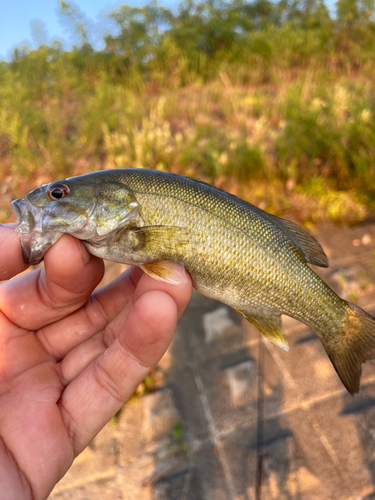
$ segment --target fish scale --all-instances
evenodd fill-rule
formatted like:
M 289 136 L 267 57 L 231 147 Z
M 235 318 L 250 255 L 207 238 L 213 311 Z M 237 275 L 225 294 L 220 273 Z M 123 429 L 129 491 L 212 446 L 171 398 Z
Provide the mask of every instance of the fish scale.
M 89 251 L 100 257 L 128 264 L 140 265 L 145 272 L 157 279 L 174 282 L 174 261 L 182 264 L 190 274 L 194 287 L 201 293 L 230 305 L 261 331 L 269 340 L 287 350 L 287 343 L 281 322 L 281 314 L 291 316 L 308 325 L 316 332 L 345 387 L 353 394 L 359 391 L 362 362 L 375 358 L 375 320 L 363 310 L 339 297 L 307 264 L 311 264 L 327 267 L 328 261 L 319 243 L 304 230 L 295 224 L 272 215 L 236 197 L 196 179 L 145 169 L 119 169 L 93 173 L 55 182 L 37 189 L 27 195 L 26 199 L 13 201 L 19 222 L 18 229 L 25 258 L 32 263 L 39 262 L 47 250 L 64 233 L 69 233 L 82 240 Z
M 279 250 L 276 255 L 282 266 L 284 273 L 277 271 L 269 254 L 265 254 L 263 248 L 272 242 L 276 236 L 283 238 L 274 228 L 263 228 L 259 230 L 261 223 L 257 217 L 250 215 L 241 207 L 233 207 L 224 219 L 218 214 L 228 206 L 228 199 L 220 199 L 224 207 L 214 203 L 216 199 L 210 191 L 196 195 L 194 190 L 189 190 L 188 199 L 181 203 L 178 198 L 181 194 L 179 188 L 170 190 L 167 196 L 161 187 L 157 196 L 150 197 L 150 193 L 145 192 L 145 181 L 137 175 L 127 182 L 142 207 L 142 215 L 147 225 L 170 225 L 169 215 L 165 213 L 166 199 L 173 199 L 174 225 L 193 228 L 192 241 L 187 253 L 180 257 L 182 262 L 194 277 L 197 274 L 202 275 L 203 281 L 212 276 L 226 284 L 233 282 L 233 270 L 237 271 L 235 275 L 235 285 L 245 285 L 245 289 L 241 288 L 239 295 L 235 300 L 241 299 L 241 306 L 247 305 L 251 302 L 271 307 L 275 305 L 275 297 L 279 297 L 279 307 L 283 308 L 282 314 L 293 315 L 298 314 L 295 305 L 293 289 L 293 299 L 289 305 L 286 304 L 286 297 L 279 292 L 286 292 L 295 287 L 297 279 L 304 287 L 305 283 L 326 286 L 309 267 L 302 268 L 302 279 L 297 275 L 292 282 L 288 277 L 300 262 L 300 256 L 295 252 L 287 253 L 290 247 L 285 241 L 279 242 Z M 195 262 L 195 249 L 201 246 L 203 258 Z M 214 254 L 204 251 L 206 242 L 216 250 Z M 265 243 L 261 246 L 256 243 L 255 236 L 258 232 Z M 231 250 L 226 251 L 222 248 L 228 240 Z M 214 256 L 220 254 L 219 262 L 215 266 Z M 191 218 L 198 223 L 198 228 L 192 224 Z M 151 194 L 158 187 L 153 185 L 150 190 Z M 230 229 L 236 229 L 233 234 L 228 233 Z M 196 208 L 192 215 L 191 204 Z M 253 295 L 259 295 L 258 302 L 255 296 L 251 301 Z M 187 213 L 185 206 L 189 206 L 189 213 Z M 225 239 L 225 234 L 229 234 L 229 239 Z M 257 286 L 262 279 L 262 286 Z M 276 284 L 278 292 L 274 289 Z M 212 218 L 212 212 L 216 217 Z

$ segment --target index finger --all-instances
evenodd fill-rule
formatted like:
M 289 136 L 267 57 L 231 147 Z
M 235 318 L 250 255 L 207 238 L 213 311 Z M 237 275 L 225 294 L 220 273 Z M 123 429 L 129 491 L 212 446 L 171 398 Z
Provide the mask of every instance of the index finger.
M 52 246 L 45 256 L 45 266 L 35 271 L 26 274 L 4 283 L 0 287 L 0 309 L 13 324 L 28 330 L 36 330 L 60 319 L 77 310 L 83 305 L 102 278 L 104 271 L 103 261 L 89 254 L 80 241 L 69 235 L 63 235 L 56 244 Z
M 0 281 L 7 280 L 24 271 L 30 266 L 24 262 L 18 234 L 14 230 L 17 224 L 0 224 Z

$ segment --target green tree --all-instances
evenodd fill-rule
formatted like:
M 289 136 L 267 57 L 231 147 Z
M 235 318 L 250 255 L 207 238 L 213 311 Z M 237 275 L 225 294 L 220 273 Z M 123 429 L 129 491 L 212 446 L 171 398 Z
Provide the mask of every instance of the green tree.
M 374 0 L 338 0 L 336 3 L 336 10 L 339 21 L 343 23 L 347 26 L 351 26 L 356 23 L 365 23 L 373 20 L 374 14 L 374 10 L 375 4 Z
M 172 15 L 168 9 L 159 6 L 155 1 L 144 7 L 132 7 L 127 5 L 123 5 L 116 9 L 109 15 L 110 19 L 114 22 L 115 28 L 119 33 L 115 35 L 109 34 L 105 37 L 105 51 L 112 53 L 121 58 L 127 69 L 135 67 L 142 68 L 149 62 L 154 59 L 157 48 L 160 44 L 164 31 L 168 29 L 172 20 Z
M 83 12 L 77 7 L 62 0 L 60 0 L 59 8 L 58 12 L 61 24 L 70 35 L 78 47 L 82 48 L 84 47 L 91 48 L 90 37 L 91 33 L 88 24 L 89 24 L 87 19 Z

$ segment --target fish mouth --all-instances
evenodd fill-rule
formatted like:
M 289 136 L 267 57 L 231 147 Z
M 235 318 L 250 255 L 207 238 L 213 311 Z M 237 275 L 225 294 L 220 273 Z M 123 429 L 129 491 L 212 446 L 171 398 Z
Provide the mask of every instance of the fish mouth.
M 46 208 L 42 207 L 37 207 L 32 204 L 27 198 L 23 199 L 18 199 L 11 202 L 12 206 L 15 212 L 17 217 L 18 223 L 16 230 L 17 233 L 23 233 L 21 234 L 31 233 L 33 230 L 38 231 L 42 231 L 43 219 L 46 214 Z
M 15 230 L 19 235 L 22 252 L 25 263 L 35 265 L 40 263 L 48 249 L 61 237 L 62 233 L 47 231 L 42 232 L 43 220 L 45 213 L 45 208 L 40 208 L 33 205 L 26 199 L 18 199 L 11 202 L 17 217 L 18 224 Z

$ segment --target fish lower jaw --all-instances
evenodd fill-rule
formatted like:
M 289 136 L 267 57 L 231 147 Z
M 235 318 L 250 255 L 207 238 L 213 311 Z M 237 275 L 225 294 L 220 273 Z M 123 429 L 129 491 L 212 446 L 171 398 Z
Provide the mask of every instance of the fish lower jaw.
M 43 260 L 44 256 L 49 249 L 49 248 L 53 246 L 62 235 L 63 233 L 52 232 L 48 234 L 46 234 L 36 231 L 29 233 L 20 233 L 20 240 L 23 257 L 25 262 L 31 265 L 37 265 Z
M 36 207 L 29 202 L 28 200 L 24 199 L 13 200 L 12 205 L 15 211 L 18 221 L 16 232 L 20 234 L 28 234 L 34 231 L 42 231 L 43 217 L 44 219 L 45 211 L 43 208 Z

